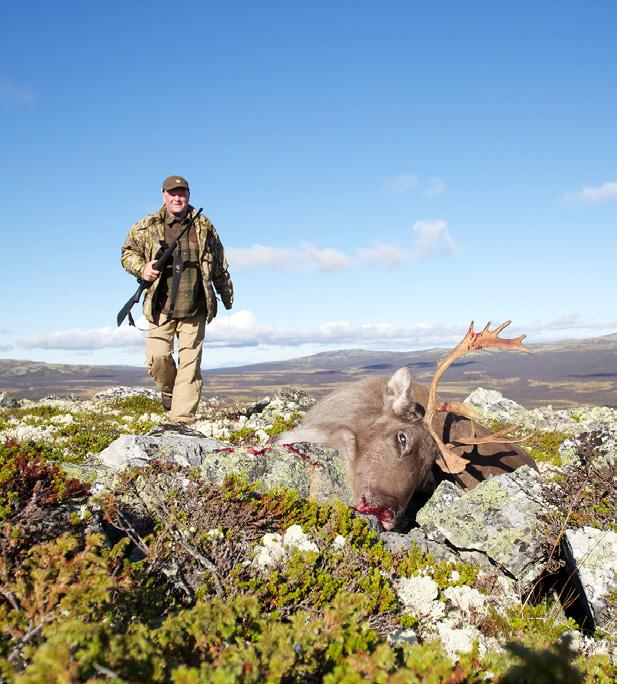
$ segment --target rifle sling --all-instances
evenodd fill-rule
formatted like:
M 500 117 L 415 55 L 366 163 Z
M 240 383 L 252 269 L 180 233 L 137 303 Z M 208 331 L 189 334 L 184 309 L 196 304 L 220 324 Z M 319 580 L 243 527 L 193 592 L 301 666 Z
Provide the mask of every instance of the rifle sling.
M 169 302 L 169 318 L 173 317 L 173 312 L 175 305 L 179 288 L 183 268 L 182 253 L 180 244 L 178 239 L 178 245 L 173 255 L 172 274 L 172 284 Z

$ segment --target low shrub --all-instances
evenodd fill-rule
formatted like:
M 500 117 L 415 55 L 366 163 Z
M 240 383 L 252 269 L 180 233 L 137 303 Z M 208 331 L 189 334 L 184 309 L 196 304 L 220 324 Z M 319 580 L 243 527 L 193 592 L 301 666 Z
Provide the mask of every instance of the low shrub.
M 298 412 L 293 412 L 290 417 L 286 419 L 279 415 L 275 415 L 274 421 L 271 427 L 264 431 L 271 437 L 275 437 L 277 435 L 290 430 L 300 423 L 305 414 Z
M 75 479 L 67 478 L 59 466 L 45 461 L 32 447 L 24 446 L 17 442 L 10 441 L 0 445 L 0 520 L 13 520 L 29 506 L 33 511 L 37 508 L 52 507 L 64 502 L 87 497 L 91 488 Z

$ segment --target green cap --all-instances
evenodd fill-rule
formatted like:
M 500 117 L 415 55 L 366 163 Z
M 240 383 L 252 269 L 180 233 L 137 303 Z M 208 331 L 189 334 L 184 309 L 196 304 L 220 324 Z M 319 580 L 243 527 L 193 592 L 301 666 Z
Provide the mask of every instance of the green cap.
M 184 178 L 177 175 L 167 177 L 163 182 L 162 187 L 163 190 L 169 191 L 176 188 L 184 188 L 189 190 L 189 186 L 188 181 Z

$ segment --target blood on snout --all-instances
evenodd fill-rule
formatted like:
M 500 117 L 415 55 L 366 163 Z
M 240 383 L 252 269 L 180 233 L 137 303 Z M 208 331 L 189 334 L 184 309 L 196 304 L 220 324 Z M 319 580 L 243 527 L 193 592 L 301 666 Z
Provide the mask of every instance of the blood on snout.
M 379 507 L 368 504 L 364 496 L 356 508 L 359 513 L 376 516 L 382 523 L 388 523 L 393 521 L 395 516 L 394 510 L 390 507 Z

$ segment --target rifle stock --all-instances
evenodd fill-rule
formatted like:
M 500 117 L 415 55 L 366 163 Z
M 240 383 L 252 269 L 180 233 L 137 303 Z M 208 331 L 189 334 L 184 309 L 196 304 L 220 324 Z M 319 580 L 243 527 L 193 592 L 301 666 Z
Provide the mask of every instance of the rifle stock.
M 148 289 L 152 284 L 152 282 L 148 282 L 138 279 L 139 285 L 138 289 L 117 314 L 117 326 L 119 327 L 127 316 L 129 317 L 129 325 L 135 325 L 131 314 L 131 309 L 134 304 L 138 303 L 144 290 Z M 178 237 L 171 245 L 167 247 L 163 253 L 154 264 L 153 268 L 158 271 L 162 270 L 178 245 L 181 238 L 190 228 L 202 212 L 204 208 L 200 208 L 181 232 Z

